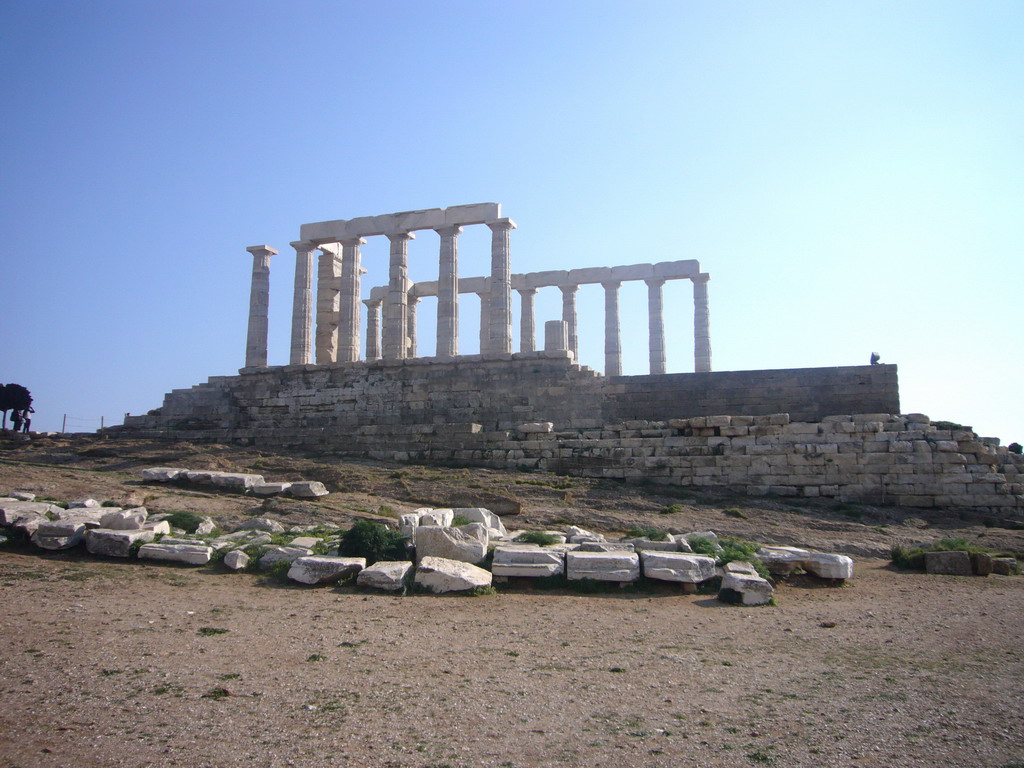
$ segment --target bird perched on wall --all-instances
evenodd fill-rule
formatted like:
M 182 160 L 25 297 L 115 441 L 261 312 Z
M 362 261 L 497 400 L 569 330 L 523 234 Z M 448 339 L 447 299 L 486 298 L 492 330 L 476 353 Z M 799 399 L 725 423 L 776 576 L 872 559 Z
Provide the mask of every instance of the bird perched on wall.
M 876 352 L 872 352 L 870 356 L 870 364 L 875 365 L 879 364 L 880 356 Z

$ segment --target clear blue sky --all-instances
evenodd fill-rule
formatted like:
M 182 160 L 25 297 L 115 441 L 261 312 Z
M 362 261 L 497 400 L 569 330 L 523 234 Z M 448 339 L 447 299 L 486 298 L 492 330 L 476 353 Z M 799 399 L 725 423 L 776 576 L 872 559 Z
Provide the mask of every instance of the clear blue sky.
M 2 271 L 0 382 L 21 382 L 36 395 L 36 427 L 90 429 L 161 405 L 164 392 L 235 372 L 243 364 L 251 260 L 245 246 L 267 243 L 282 252 L 272 262 L 270 363 L 287 363 L 294 251 L 288 245 L 306 222 L 484 201 L 500 202 L 519 227 L 512 235 L 514 272 L 697 258 L 709 274 L 713 366 L 725 370 L 864 364 L 873 350 L 900 367 L 902 410 L 973 425 L 983 434 L 1024 442 L 1020 297 L 1024 283 L 1024 5 L 1019 2 L 557 2 L 417 2 L 6 0 L 0 4 L 0 263 Z M 667 290 L 669 371 L 692 371 L 692 303 L 689 283 Z M 646 299 L 642 286 L 622 289 L 625 373 L 646 373 Z M 603 305 L 600 287 L 580 291 L 581 359 L 603 368 Z M 468 277 L 488 271 L 488 230 L 473 227 L 460 242 L 460 272 Z M 411 245 L 413 279 L 436 278 L 438 237 L 427 231 Z M 376 237 L 365 247 L 366 287 L 386 281 L 386 242 Z M 462 349 L 475 351 L 474 304 L 463 306 Z M 557 294 L 538 298 L 538 324 L 558 316 Z M 420 353 L 432 351 L 430 305 L 423 303 Z

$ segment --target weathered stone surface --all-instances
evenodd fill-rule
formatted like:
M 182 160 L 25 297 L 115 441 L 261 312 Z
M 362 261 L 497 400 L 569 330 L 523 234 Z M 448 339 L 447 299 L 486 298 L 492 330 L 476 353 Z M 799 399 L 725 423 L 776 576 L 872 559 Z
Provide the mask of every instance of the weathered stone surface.
M 521 424 L 518 428 L 520 432 L 526 434 L 545 433 L 549 433 L 553 431 L 554 425 L 552 422 L 529 422 Z
M 725 563 L 722 569 L 723 575 L 729 573 L 743 575 L 758 576 L 757 570 L 750 562 L 736 560 Z
M 482 523 L 488 530 L 488 535 L 492 538 L 498 538 L 507 535 L 507 531 L 499 516 L 485 508 L 479 507 L 468 507 L 464 508 L 453 508 L 453 516 L 461 516 L 475 523 Z
M 696 584 L 707 580 L 715 576 L 715 559 L 707 556 L 675 552 L 644 551 L 640 554 L 644 577 L 652 579 Z
M 606 539 L 603 534 L 598 534 L 576 526 L 569 526 L 565 534 L 567 541 L 573 543 L 581 543 L 591 541 L 604 542 Z
M 677 542 L 673 539 L 669 539 L 662 541 L 654 541 L 645 537 L 640 537 L 620 540 L 624 543 L 632 544 L 635 551 L 641 551 L 646 550 L 668 552 L 678 552 L 679 548 Z
M 306 481 L 302 482 L 292 482 L 287 491 L 288 495 L 297 498 L 316 498 L 328 495 L 329 493 L 323 483 L 316 481 Z
M 808 550 L 792 547 L 778 546 L 767 546 L 762 548 L 757 552 L 757 556 L 772 575 L 787 576 L 793 572 L 797 566 L 801 566 L 804 559 L 811 554 Z
M 539 577 L 557 575 L 564 573 L 565 567 L 565 552 L 539 547 L 530 548 L 515 546 L 500 546 L 494 549 L 491 571 L 495 576 L 516 577 Z
M 427 525 L 419 526 L 415 532 L 415 541 L 417 560 L 427 557 L 441 558 L 471 563 L 478 563 L 486 556 L 488 541 L 486 529 L 482 524 L 475 523 L 455 528 Z
M 0 501 L 0 525 L 6 525 L 13 526 L 19 519 L 36 517 L 45 519 L 48 514 L 56 514 L 65 510 L 55 505 L 43 502 L 12 500 Z
M 725 602 L 738 602 L 743 605 L 752 606 L 768 604 L 774 595 L 774 589 L 769 582 L 757 576 L 752 576 L 744 574 L 727 573 L 723 578 L 719 593 L 719 599 Z M 736 594 L 740 597 L 735 599 Z
M 143 530 L 148 516 L 147 510 L 143 507 L 139 507 L 127 510 L 113 510 L 102 515 L 99 521 L 101 528 L 113 530 Z
M 139 559 L 149 559 L 161 561 L 175 562 L 193 565 L 206 565 L 211 559 L 214 551 L 212 547 L 201 545 L 149 543 L 142 545 L 138 553 Z
M 399 515 L 399 532 L 401 536 L 411 539 L 414 535 L 416 529 L 419 525 L 420 515 L 418 512 L 413 512 Z
M 994 574 L 1008 576 L 1016 573 L 1017 567 L 1017 562 L 1015 558 L 1009 557 L 998 557 L 992 559 L 992 568 Z
M 429 556 L 422 559 L 416 569 L 415 583 L 436 593 L 471 590 L 477 587 L 491 586 L 492 573 L 467 562 Z
M 987 553 L 975 553 L 971 555 L 972 567 L 974 574 L 981 576 L 989 576 L 992 572 L 992 556 Z
M 270 496 L 284 493 L 288 491 L 292 484 L 288 482 L 272 483 L 264 483 L 254 485 L 251 490 L 255 495 L 264 496 Z
M 202 536 L 212 533 L 217 527 L 213 519 L 207 516 L 203 516 L 196 528 L 194 534 Z
M 145 525 L 145 530 L 150 530 L 156 534 L 162 534 L 166 535 L 171 533 L 171 528 L 170 523 L 166 520 L 163 520 L 155 522 L 147 522 Z
M 267 518 L 254 518 L 239 525 L 236 531 L 255 530 L 264 531 L 270 533 L 283 533 L 285 529 L 281 523 Z
M 272 547 L 261 556 L 258 562 L 259 569 L 266 569 L 278 563 L 285 562 L 291 563 L 298 558 L 312 555 L 312 551 L 308 548 L 292 547 Z
M 966 552 L 960 551 L 949 551 L 947 552 L 925 552 L 925 569 L 927 573 L 949 575 L 972 575 L 970 555 Z
M 142 469 L 141 473 L 143 481 L 154 482 L 167 482 L 178 478 L 188 472 L 188 470 L 181 468 L 159 467 Z
M 263 484 L 265 481 L 263 476 L 258 474 L 240 473 L 212 472 L 209 477 L 209 484 L 213 485 L 214 487 L 243 492 L 249 490 L 255 486 Z
M 573 551 L 566 553 L 566 575 L 569 580 L 590 579 L 603 581 L 630 582 L 638 580 L 640 576 L 640 563 L 638 554 L 623 552 L 613 552 L 609 553 Z
M 636 549 L 633 543 L 621 541 L 617 542 L 585 541 L 576 545 L 577 550 L 583 552 L 635 552 Z
M 86 527 L 83 522 L 72 520 L 60 520 L 56 521 L 46 521 L 39 524 L 32 536 L 32 542 L 37 546 L 44 549 L 53 550 L 67 549 L 76 546 L 84 540 Z
M 84 498 L 86 499 L 77 500 L 69 502 L 67 506 L 69 510 L 74 509 L 98 509 L 102 506 L 100 502 L 92 498 Z
M 414 568 L 412 561 L 379 561 L 360 571 L 357 577 L 357 586 L 393 591 L 402 590 L 407 584 Z
M 802 567 L 810 573 L 820 578 L 835 579 L 848 579 L 853 577 L 853 560 L 849 557 L 844 555 L 815 552 L 811 552 L 801 562 Z
M 28 492 L 15 491 L 11 493 L 11 498 L 17 500 L 31 502 L 35 500 L 36 494 Z
M 361 557 L 342 557 L 320 556 L 299 556 L 292 563 L 287 575 L 289 579 L 306 584 L 319 584 L 332 583 L 358 574 L 366 565 L 366 559 Z
M 321 543 L 322 539 L 318 537 L 306 536 L 295 537 L 290 543 L 290 546 L 308 548 L 312 548 Z
M 451 526 L 454 518 L 454 510 L 447 508 L 417 510 L 419 517 L 419 526 L 432 526 L 447 527 Z
M 223 562 L 226 567 L 232 570 L 241 570 L 247 567 L 250 561 L 248 554 L 241 550 L 235 550 L 225 554 Z
M 151 542 L 156 535 L 151 531 L 135 529 L 99 529 L 86 530 L 85 537 L 86 548 L 91 554 L 125 558 L 130 556 L 132 545 L 137 542 Z

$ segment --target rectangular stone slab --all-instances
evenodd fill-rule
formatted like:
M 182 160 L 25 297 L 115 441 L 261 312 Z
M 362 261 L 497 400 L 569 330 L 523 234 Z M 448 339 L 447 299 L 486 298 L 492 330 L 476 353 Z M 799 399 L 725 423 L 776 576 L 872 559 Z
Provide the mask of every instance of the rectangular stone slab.
M 566 553 L 566 575 L 569 580 L 589 579 L 619 582 L 632 582 L 640 579 L 640 563 L 638 554 L 623 552 L 581 552 L 575 551 Z

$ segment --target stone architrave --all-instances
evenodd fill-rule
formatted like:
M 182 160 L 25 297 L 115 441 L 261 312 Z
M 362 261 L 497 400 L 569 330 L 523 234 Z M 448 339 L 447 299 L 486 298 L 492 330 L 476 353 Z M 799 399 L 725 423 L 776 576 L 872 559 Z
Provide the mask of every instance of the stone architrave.
M 362 301 L 367 308 L 366 347 L 366 360 L 373 360 L 380 359 L 381 355 L 380 342 L 380 327 L 381 301 L 370 299 Z
M 708 298 L 707 286 L 710 276 L 704 272 L 693 278 L 694 300 L 694 355 L 696 372 L 711 372 L 711 355 Z
M 566 326 L 567 340 L 567 349 L 573 353 L 574 359 L 578 360 L 577 314 L 576 298 L 579 285 L 564 285 L 559 287 L 562 292 L 562 319 Z
M 519 288 L 521 300 L 520 327 L 520 352 L 535 352 L 536 337 L 534 299 L 537 292 L 537 288 Z
M 306 241 L 296 241 L 289 244 L 296 250 L 296 261 L 293 300 L 290 359 L 290 364 L 295 365 L 307 364 L 311 362 L 312 348 L 312 291 L 313 253 L 316 249 L 316 245 Z
M 416 237 L 410 232 L 401 231 L 387 234 L 390 244 L 389 269 L 389 281 L 383 321 L 383 358 L 389 360 L 406 358 L 408 345 L 407 337 L 409 281 L 408 272 L 408 242 Z
M 512 351 L 511 267 L 510 262 L 510 232 L 517 226 L 511 219 L 503 218 L 487 223 L 492 232 L 489 316 L 489 340 L 487 351 L 492 354 L 506 354 Z
M 325 244 L 318 247 L 321 251 L 318 261 L 315 356 L 317 364 L 333 363 L 337 360 L 339 307 L 339 292 L 340 264 L 335 244 Z
M 276 250 L 265 245 L 250 246 L 247 250 L 253 257 L 245 367 L 265 367 L 267 363 L 267 353 L 269 318 L 270 257 L 277 254 Z
M 666 360 L 663 303 L 663 293 L 664 279 L 649 279 L 644 282 L 648 285 L 649 339 L 649 372 L 653 375 L 665 374 L 666 370 Z
M 366 242 L 361 237 L 341 240 L 342 251 L 340 277 L 338 339 L 337 361 L 342 362 L 355 362 L 359 360 L 360 352 L 360 313 L 361 271 L 361 254 L 360 247 Z
M 605 291 L 605 376 L 621 376 L 621 349 L 619 311 L 619 304 L 618 299 L 620 282 L 609 282 L 602 284 Z
M 494 551 L 494 556 L 491 568 L 493 574 L 497 576 L 514 577 L 543 577 L 564 574 L 565 566 L 565 554 L 562 550 L 517 547 L 497 547 Z
M 458 236 L 463 231 L 460 225 L 436 229 L 440 239 L 439 273 L 437 295 L 436 355 L 444 360 L 458 356 Z

